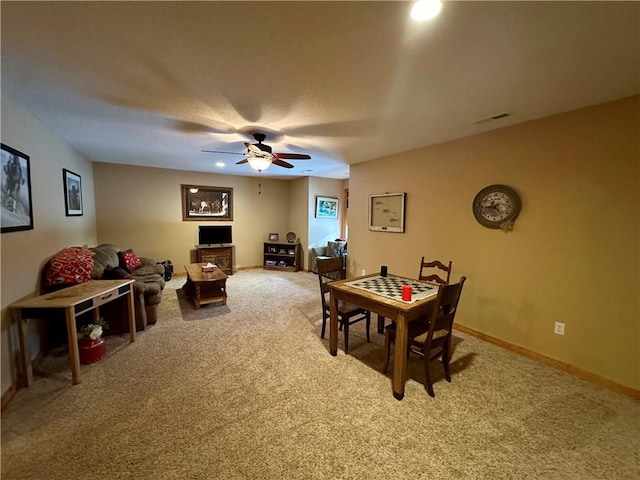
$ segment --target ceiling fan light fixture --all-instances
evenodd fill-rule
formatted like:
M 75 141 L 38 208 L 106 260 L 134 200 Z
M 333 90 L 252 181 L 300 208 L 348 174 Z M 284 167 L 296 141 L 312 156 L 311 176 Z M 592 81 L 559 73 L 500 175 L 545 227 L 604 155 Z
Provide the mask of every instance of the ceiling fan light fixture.
M 250 156 L 247 160 L 250 166 L 255 170 L 259 172 L 267 169 L 272 163 L 271 159 L 264 158 L 252 156 Z
M 442 8 L 442 2 L 439 0 L 417 0 L 412 7 L 410 15 L 415 21 L 422 22 L 433 18 L 439 14 Z

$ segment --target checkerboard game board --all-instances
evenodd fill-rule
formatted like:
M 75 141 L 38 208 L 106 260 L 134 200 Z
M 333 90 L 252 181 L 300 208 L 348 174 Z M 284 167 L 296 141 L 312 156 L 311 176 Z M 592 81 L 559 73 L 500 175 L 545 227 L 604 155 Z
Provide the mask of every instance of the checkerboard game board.
M 380 275 L 350 282 L 344 284 L 357 288 L 398 301 L 406 303 L 410 303 L 437 295 L 438 290 L 437 286 L 424 282 L 414 281 L 402 278 L 391 276 L 383 277 Z M 402 300 L 402 285 L 412 285 L 412 299 L 409 301 Z

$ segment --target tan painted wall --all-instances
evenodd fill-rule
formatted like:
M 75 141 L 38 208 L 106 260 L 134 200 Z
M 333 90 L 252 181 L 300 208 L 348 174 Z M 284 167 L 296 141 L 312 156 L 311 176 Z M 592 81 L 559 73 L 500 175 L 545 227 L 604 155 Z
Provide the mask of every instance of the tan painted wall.
M 263 242 L 268 239 L 268 233 L 279 232 L 284 236 L 289 229 L 289 181 L 259 178 L 201 173 L 167 169 L 138 167 L 123 165 L 94 163 L 95 195 L 98 239 L 100 243 L 112 243 L 123 249 L 132 248 L 137 254 L 161 260 L 169 259 L 174 263 L 175 272 L 184 272 L 184 264 L 195 261 L 198 225 L 232 224 L 236 268 L 263 266 Z M 233 188 L 233 222 L 202 222 L 182 220 L 181 184 L 227 187 Z
M 308 200 L 309 183 L 310 181 L 309 177 L 304 177 L 289 182 L 290 193 L 289 200 L 290 231 L 296 234 L 301 245 L 301 269 L 305 270 L 309 270 L 308 261 L 307 256 L 303 253 L 307 250 L 308 240 L 308 209 L 306 208 Z M 287 241 L 286 238 L 287 231 L 279 233 L 282 241 Z
M 349 272 L 375 271 L 385 263 L 393 273 L 416 276 L 421 256 L 453 260 L 453 277 L 468 276 L 457 321 L 461 324 L 636 389 L 640 388 L 640 253 L 640 166 L 640 96 L 533 121 L 455 141 L 352 166 L 350 178 Z M 486 229 L 476 222 L 471 211 L 472 199 L 481 188 L 498 182 L 513 186 L 521 195 L 523 206 L 513 232 Z M 406 234 L 370 232 L 367 225 L 368 193 L 407 192 Z M 554 321 L 566 323 L 565 337 L 553 334 Z
M 308 229 L 309 229 L 310 246 L 321 246 L 326 245 L 327 241 L 332 241 L 336 238 L 340 237 L 342 217 L 344 209 L 343 194 L 343 181 L 339 180 L 314 177 L 310 179 L 308 203 L 309 219 Z M 330 197 L 338 199 L 338 218 L 334 220 L 332 219 L 321 219 L 315 218 L 316 198 L 318 196 Z
M 332 241 L 336 238 L 340 237 L 344 204 L 342 197 L 343 187 L 343 181 L 341 180 L 312 177 L 309 182 L 308 199 L 308 235 L 309 241 L 306 257 L 309 271 L 311 269 L 310 260 L 311 255 L 309 250 L 313 247 L 325 246 L 328 241 Z M 330 197 L 338 199 L 338 219 L 319 219 L 315 217 L 316 200 L 316 196 Z
M 12 326 L 7 306 L 13 302 L 34 295 L 38 289 L 38 274 L 45 260 L 64 247 L 95 243 L 96 236 L 91 163 L 71 148 L 36 118 L 10 97 L 2 94 L 2 143 L 18 150 L 30 157 L 30 169 L 34 230 L 3 233 L 1 239 L 1 333 L 0 337 L 2 393 L 6 392 L 16 375 L 17 336 L 16 326 Z M 84 212 L 83 216 L 66 217 L 65 212 L 62 171 L 63 167 L 81 176 Z M 35 355 L 41 349 L 36 332 L 44 326 L 37 321 L 29 321 L 30 351 Z

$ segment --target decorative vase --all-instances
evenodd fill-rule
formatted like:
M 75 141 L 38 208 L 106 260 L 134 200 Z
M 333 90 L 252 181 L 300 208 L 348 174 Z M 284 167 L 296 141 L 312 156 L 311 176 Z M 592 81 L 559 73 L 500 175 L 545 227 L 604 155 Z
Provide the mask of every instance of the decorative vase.
M 102 359 L 106 353 L 106 345 L 103 337 L 99 336 L 94 340 L 90 338 L 82 338 L 78 340 L 80 363 L 85 364 L 89 364 L 94 363 Z

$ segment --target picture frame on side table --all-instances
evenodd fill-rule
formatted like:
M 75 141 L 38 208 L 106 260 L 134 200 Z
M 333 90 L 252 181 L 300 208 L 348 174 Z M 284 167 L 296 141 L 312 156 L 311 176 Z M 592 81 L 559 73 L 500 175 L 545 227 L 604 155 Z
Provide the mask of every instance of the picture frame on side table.
M 65 203 L 65 212 L 66 216 L 83 216 L 83 203 L 82 196 L 81 179 L 80 175 L 63 168 L 63 187 Z
M 277 233 L 269 233 L 268 238 L 269 241 L 275 241 L 275 242 L 279 241 L 279 234 Z
M 30 173 L 30 157 L 23 153 L 4 144 L 0 144 L 1 173 L 0 177 L 1 191 L 1 233 L 34 229 Z
M 373 194 L 369 195 L 369 230 L 374 231 L 404 233 L 405 227 L 405 207 L 406 193 L 386 193 L 384 194 Z
M 338 219 L 338 199 L 329 197 L 316 196 L 316 208 L 315 217 L 322 219 Z
M 233 188 L 192 185 L 181 185 L 182 193 L 183 221 L 228 221 L 233 220 Z

